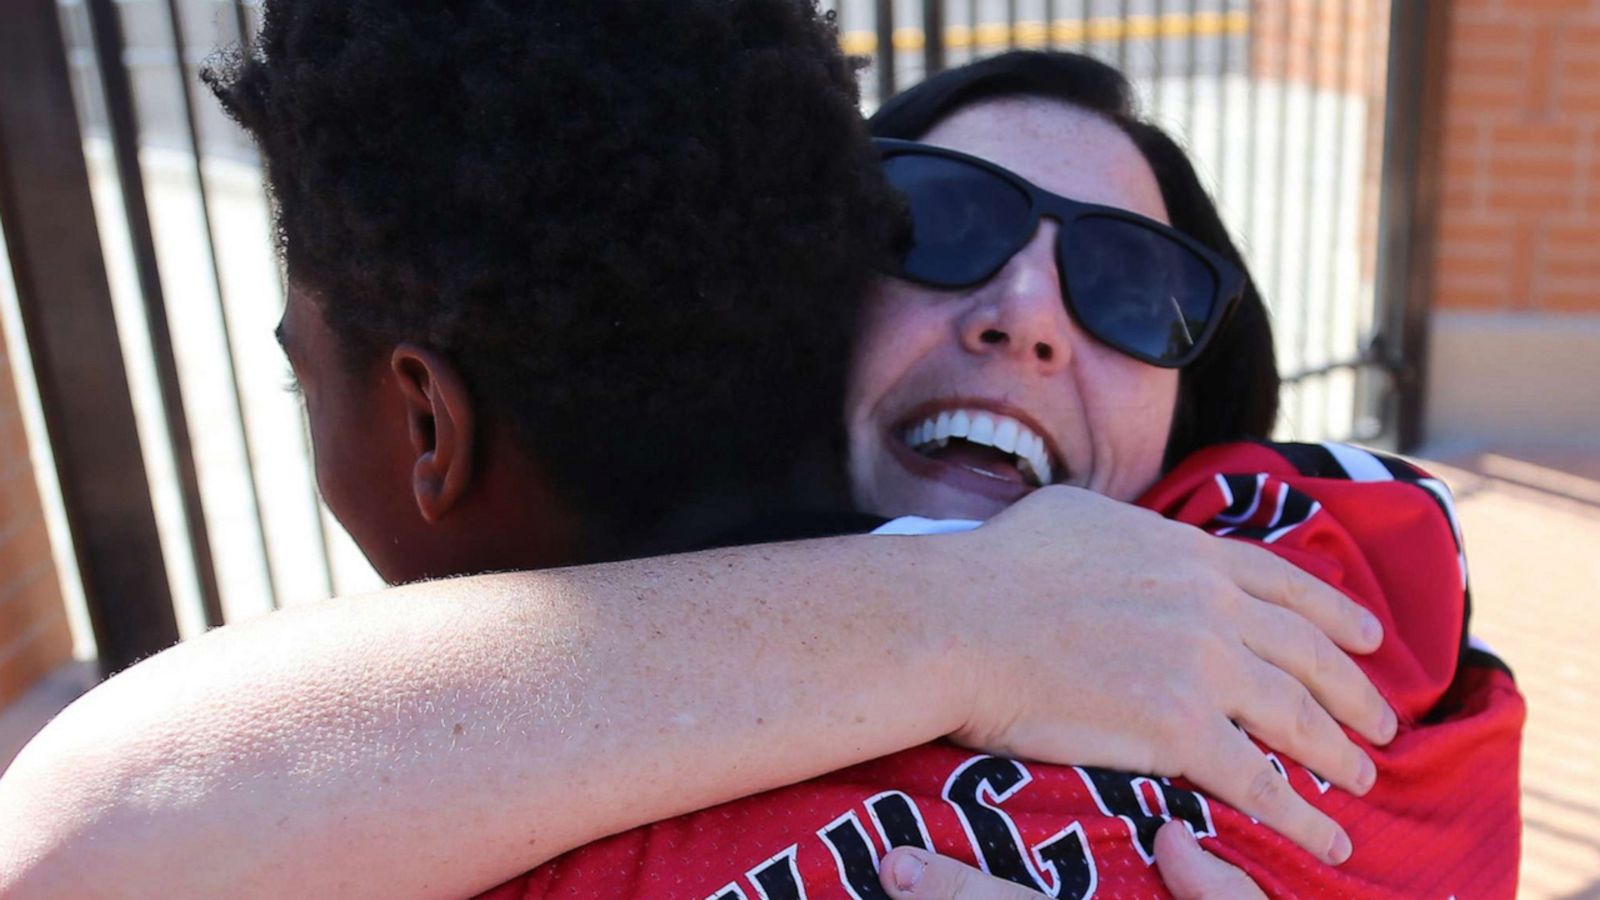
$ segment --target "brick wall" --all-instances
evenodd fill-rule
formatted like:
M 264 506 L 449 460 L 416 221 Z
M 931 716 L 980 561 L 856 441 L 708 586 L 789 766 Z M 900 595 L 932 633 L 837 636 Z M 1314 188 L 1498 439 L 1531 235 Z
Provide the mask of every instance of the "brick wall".
M 47 674 L 72 658 L 72 642 L 32 464 L 12 373 L 12 363 L 0 340 L 0 710 Z
M 1436 265 L 1436 306 L 1441 309 L 1503 312 L 1600 313 L 1600 102 L 1600 0 L 1455 0 L 1449 39 L 1439 244 Z

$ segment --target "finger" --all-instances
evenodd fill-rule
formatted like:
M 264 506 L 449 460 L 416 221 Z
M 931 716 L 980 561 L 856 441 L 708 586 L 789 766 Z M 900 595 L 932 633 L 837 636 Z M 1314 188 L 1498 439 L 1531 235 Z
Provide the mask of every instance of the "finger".
M 1240 709 L 1233 710 L 1233 718 L 1250 734 L 1269 746 L 1286 754 L 1332 783 L 1358 796 L 1366 795 L 1376 780 L 1377 772 L 1372 759 L 1352 741 L 1308 690 L 1287 673 L 1257 659 L 1252 664 Z
M 1235 541 L 1227 542 L 1232 560 L 1231 573 L 1236 583 L 1250 594 L 1261 600 L 1296 612 L 1314 624 L 1339 646 L 1356 653 L 1369 653 L 1377 649 L 1383 639 L 1383 626 L 1377 618 L 1342 592 L 1292 564 L 1259 547 Z
M 1242 731 L 1226 720 L 1219 720 L 1208 734 L 1197 735 L 1207 748 L 1185 774 L 1203 790 L 1281 834 L 1325 862 L 1334 865 L 1342 864 L 1351 854 L 1350 839 L 1339 825 L 1300 796 Z
M 920 900 L 1038 900 L 1043 894 L 995 877 L 955 860 L 910 847 L 901 847 L 893 850 L 885 856 L 880 869 L 880 884 L 892 898 L 916 898 Z
M 1242 900 L 1265 899 L 1265 895 L 1244 872 L 1204 851 L 1186 825 L 1174 819 L 1158 830 L 1155 843 L 1157 868 L 1166 887 L 1176 900 Z
M 1395 713 L 1362 670 L 1322 632 L 1306 619 L 1291 611 L 1271 605 L 1255 604 L 1242 615 L 1241 633 L 1247 647 L 1261 659 L 1297 680 L 1328 715 L 1349 726 L 1374 744 L 1383 745 L 1393 738 L 1397 729 Z M 1287 746 L 1268 740 L 1273 746 L 1290 751 Z M 1294 753 L 1298 759 L 1309 764 L 1312 760 Z M 1252 733 L 1264 738 L 1266 734 L 1252 729 Z

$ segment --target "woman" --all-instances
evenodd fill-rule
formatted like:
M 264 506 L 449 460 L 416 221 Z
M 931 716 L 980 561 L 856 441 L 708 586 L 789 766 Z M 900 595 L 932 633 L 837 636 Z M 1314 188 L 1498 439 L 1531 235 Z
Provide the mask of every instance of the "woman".
M 876 847 L 907 843 L 978 859 L 990 873 L 1061 896 L 1157 890 L 1151 862 L 1158 826 L 1175 817 L 1273 893 L 1509 895 L 1515 885 L 1516 743 L 1521 703 L 1502 671 L 1464 651 L 1464 586 L 1451 519 L 1422 472 L 1349 448 L 1217 444 L 1220 437 L 1265 437 L 1278 389 L 1264 310 L 1193 171 L 1170 138 L 1131 115 L 1127 82 L 1104 65 L 1075 55 L 1021 53 L 993 59 L 933 79 L 890 103 L 872 122 L 880 143 L 889 180 L 906 194 L 914 228 L 897 270 L 869 302 L 847 401 L 853 482 L 860 507 L 885 516 L 928 512 L 987 519 L 1041 483 L 1064 483 L 1155 509 L 1176 520 L 1260 541 L 1360 599 L 1392 628 L 1386 645 L 1364 664 L 1401 716 L 1400 734 L 1372 771 L 1356 766 L 1333 780 L 1373 790 L 1361 801 L 1287 759 L 1263 791 L 1288 785 L 1351 827 L 1362 854 L 1342 869 L 1324 868 L 1231 808 L 1169 784 L 1096 770 L 1017 764 L 934 745 L 614 838 L 565 856 L 496 896 L 612 895 L 634 877 L 693 876 L 694 869 L 673 860 L 715 853 L 725 862 L 683 894 L 725 897 L 839 890 L 871 896 Z M 1219 415 L 1196 416 L 1201 399 L 1223 390 L 1233 399 Z M 1322 857 L 1338 863 L 1351 854 L 1335 842 Z
M 1047 465 L 1051 470 L 1051 476 L 1061 471 L 1061 479 L 1073 484 L 1083 485 L 1108 493 L 1119 500 L 1131 500 L 1148 484 L 1141 484 L 1141 480 L 1153 479 L 1163 467 L 1159 457 L 1166 453 L 1165 440 L 1156 433 L 1165 431 L 1165 425 L 1175 417 L 1181 422 L 1180 435 L 1211 424 L 1211 416 L 1205 415 L 1194 416 L 1203 424 L 1185 424 L 1181 421 L 1186 408 L 1178 398 L 1177 378 L 1168 374 L 1140 381 L 1142 393 L 1125 403 L 1117 399 L 1117 404 L 1136 409 L 1141 415 L 1137 419 L 1151 428 L 1136 429 L 1132 432 L 1120 431 L 1121 425 L 1100 417 L 1108 411 L 1093 398 L 1099 396 L 1092 388 L 1088 389 L 1076 400 L 1070 399 L 1064 402 L 1053 394 L 1039 394 L 1025 397 L 1028 410 L 1015 410 L 1028 420 L 1039 420 L 1037 428 L 1030 429 L 1038 441 L 1038 451 L 1047 453 L 1037 464 L 1029 460 L 1029 466 L 1034 477 L 1040 477 Z M 1159 719 L 1164 709 L 1139 709 L 1117 708 L 1113 707 L 1102 711 L 1107 726 L 1103 733 L 1088 733 L 1086 741 L 1082 732 L 1073 732 L 1071 741 L 1063 740 L 1059 733 L 1031 733 L 973 732 L 962 732 L 966 741 L 992 749 L 1015 749 L 1020 753 L 1029 753 L 1029 748 L 1047 748 L 1052 745 L 1059 751 L 1066 746 L 1082 750 L 1103 764 L 1115 764 L 1140 770 L 1170 770 L 1175 773 L 1184 768 L 1175 769 L 1166 761 L 1154 761 L 1147 754 L 1162 748 L 1159 743 L 1144 742 L 1131 745 L 1126 740 L 1127 733 L 1150 733 L 1148 728 L 1142 732 L 1136 727 L 1128 727 L 1128 719 L 1134 719 L 1134 725 L 1139 725 L 1138 719 Z M 934 503 L 920 511 L 947 516 L 951 514 L 972 514 L 983 510 L 967 504 L 985 503 L 994 504 L 1006 498 L 995 496 L 994 486 L 986 482 L 1001 482 L 1013 476 L 1025 477 L 1018 464 L 995 461 L 991 456 L 983 456 L 981 448 L 956 449 L 952 454 L 949 447 L 939 448 L 945 454 L 938 458 L 934 458 L 934 462 L 950 468 L 950 460 L 954 459 L 956 464 L 973 463 L 967 469 L 978 469 L 982 472 L 962 471 L 984 481 L 979 488 L 971 482 L 961 482 L 962 474 L 955 476 L 957 483 L 952 487 L 952 480 L 938 474 L 925 481 L 931 484 L 938 482 L 951 504 L 960 501 L 956 506 L 943 506 Z M 1246 778 L 1245 785 L 1246 790 L 1237 790 L 1238 784 L 1231 785 L 1224 772 L 1216 780 L 1219 792 L 1231 787 L 1241 803 L 1259 802 L 1277 811 L 1276 819 L 1288 830 L 1308 834 L 1307 843 L 1331 860 L 1337 860 L 1342 851 L 1336 844 L 1336 830 L 1330 825 L 1326 825 L 1326 817 L 1287 793 L 1272 793 L 1272 781 L 1262 781 L 1257 778 Z M 859 494 L 864 502 L 881 512 L 900 512 L 905 510 L 895 506 L 905 498 L 898 490 L 906 489 L 906 482 L 902 482 L 896 487 L 897 472 L 892 469 L 877 472 L 877 477 L 871 472 L 881 455 L 899 452 L 891 444 L 887 444 L 879 432 L 865 432 L 858 429 L 857 451 L 853 453 L 854 466 L 863 479 Z M 1294 733 L 1292 720 L 1290 726 L 1282 730 L 1286 746 L 1290 746 L 1296 756 L 1306 757 L 1318 751 L 1318 738 L 1327 738 L 1343 745 L 1337 752 L 1326 758 L 1326 765 L 1317 764 L 1341 785 L 1356 791 L 1362 791 L 1366 774 L 1362 769 L 1362 761 L 1366 755 L 1359 749 L 1343 747 L 1350 743 L 1329 726 L 1312 725 L 1311 733 Z M 1015 344 L 997 338 L 1009 338 L 1016 328 L 982 327 L 970 332 L 976 335 L 976 348 L 1014 348 L 1018 346 L 1040 365 L 1051 364 L 1061 364 L 1062 360 L 1078 358 L 1061 355 L 1069 351 L 1087 354 L 1094 351 L 1089 344 L 1065 344 L 1046 341 L 1032 341 L 1022 344 Z M 871 386 L 882 384 L 882 391 L 878 392 L 860 389 L 852 395 L 862 401 L 856 406 L 863 414 L 855 417 L 861 427 L 900 423 L 880 423 L 870 414 L 878 408 L 877 399 L 898 399 L 902 395 L 893 390 L 901 381 L 891 372 L 881 381 L 874 378 L 864 364 L 862 377 L 857 386 Z M 597 854 L 601 857 L 576 855 L 569 857 L 552 870 L 545 870 L 535 878 L 548 878 L 553 873 L 577 873 L 607 854 L 629 855 L 629 839 L 621 839 L 590 850 L 584 850 L 583 854 Z M 867 810 L 861 815 L 878 814 L 878 821 L 887 828 L 896 821 L 902 826 L 911 825 L 897 834 L 903 838 L 915 838 L 915 823 L 917 812 L 923 806 L 896 806 L 896 799 L 883 795 L 886 806 Z M 989 807 L 983 799 L 1001 792 L 994 790 L 994 781 L 1006 777 L 1006 769 L 986 774 L 987 780 L 974 781 L 971 796 L 971 806 L 967 813 L 980 818 Z M 1270 411 L 1251 424 L 1251 420 L 1236 415 L 1220 428 L 1226 428 L 1219 437 L 1261 436 L 1270 420 Z M 959 373 L 934 370 L 930 374 L 931 378 L 944 378 L 947 383 L 924 383 L 954 394 L 972 394 L 978 387 L 958 380 Z M 1385 736 L 1386 728 L 1378 722 L 1378 717 L 1369 715 L 1371 708 L 1362 708 L 1362 714 L 1351 714 L 1348 708 L 1342 719 L 1361 722 L 1363 732 L 1378 740 Z M 1233 740 L 1226 749 L 1243 753 L 1240 759 L 1261 761 L 1262 768 L 1266 764 L 1260 755 L 1247 746 L 1244 740 L 1222 726 L 1221 737 L 1213 738 L 1219 742 Z M 1150 784 L 1148 789 L 1158 791 L 1162 800 L 1170 799 L 1175 804 L 1191 811 L 1196 806 L 1203 810 L 1209 809 L 1192 794 L 1167 791 Z M 1190 528 L 1175 528 L 1170 525 L 1162 531 L 1163 524 L 1154 519 L 1149 519 L 1146 532 L 1162 536 L 1162 540 L 1180 540 L 1195 531 Z M 1045 854 L 1058 865 L 1069 860 L 1072 836 L 1065 831 L 1058 835 L 1059 841 L 1042 841 L 1049 844 L 1055 855 Z M 1027 514 L 1038 514 L 1048 508 L 1042 504 L 1035 504 L 1032 508 L 1022 509 L 1010 524 L 1012 536 L 1027 532 Z M 716 845 L 709 847 L 709 858 L 725 858 L 730 861 L 739 856 L 733 851 L 743 846 L 736 841 L 723 842 L 719 837 Z M 847 739 L 851 734 L 850 722 L 830 721 L 825 715 L 816 725 L 816 732 L 826 734 L 831 729 L 836 729 L 839 736 Z M 775 847 L 768 852 L 763 852 L 761 860 L 752 860 L 752 865 L 776 854 L 775 862 L 780 864 L 770 870 L 757 865 L 757 870 L 770 874 L 770 878 L 784 879 L 781 847 Z M 1095 501 L 1087 496 L 1077 496 L 1077 492 L 1073 492 L 1072 503 L 1083 503 L 1078 510 L 1087 517 L 1107 508 L 1103 501 Z M 805 878 L 810 878 L 816 864 L 812 857 L 820 858 L 834 870 L 846 865 L 845 860 L 829 863 L 829 857 L 818 857 L 812 852 L 806 852 L 806 856 L 797 861 L 797 865 L 807 866 Z M 1025 870 L 1030 879 L 1041 874 L 1038 870 L 1038 863 L 1029 863 L 1025 856 L 1017 873 L 1020 879 Z M 770 835 L 752 830 L 748 830 L 738 838 L 764 845 Z M 1219 721 L 1197 722 L 1195 733 L 1218 734 Z M 531 846 L 525 850 L 526 858 L 532 862 L 550 854 L 543 846 Z M 625 886 L 621 884 L 600 887 L 589 886 L 599 892 L 611 892 L 632 887 L 648 891 L 657 886 Z M 1297 674 L 1304 666 L 1297 660 L 1280 660 L 1284 671 Z M 1259 355 L 1245 361 L 1252 366 L 1244 372 L 1258 372 L 1263 359 Z M 1005 396 L 1010 396 L 1011 384 L 984 384 L 983 388 L 997 388 Z M 1200 391 L 1196 404 L 1213 404 L 1216 400 L 1216 393 L 1209 396 Z M 1114 372 L 1117 360 L 1104 356 L 1102 372 Z M 1238 685 L 1219 684 L 1206 693 L 1228 693 Z M 1268 673 L 1261 676 L 1275 686 L 1283 682 L 1271 680 L 1283 677 L 1279 669 L 1273 668 L 1275 675 Z M 1004 705 L 1010 701 L 1010 697 L 981 698 L 991 705 Z M 570 814 L 577 815 L 587 811 L 580 803 L 566 808 Z M 1048 253 L 1041 255 L 1035 250 L 1032 255 L 1022 254 L 1018 259 L 1048 259 Z M 1235 403 L 1231 394 L 1223 394 L 1226 399 L 1217 407 L 1234 407 Z M 1100 816 L 1112 828 L 1123 828 L 1114 817 Z M 1089 838 L 1087 848 L 1080 842 L 1078 849 L 1093 851 L 1094 838 Z M 905 743 L 914 743 L 941 732 L 934 732 L 922 737 L 909 738 Z M 792 780 L 793 774 L 775 777 L 770 783 Z M 1143 658 L 1135 656 L 1131 662 L 1135 668 L 1142 668 Z M 1130 684 L 1142 674 L 1137 671 L 1128 671 Z M 1032 830 L 1043 818 L 1035 818 L 1034 822 L 1027 823 L 1026 830 Z M 1282 620 L 1264 614 L 1264 620 L 1282 624 Z M 1261 721 L 1261 730 L 1269 730 L 1273 722 Z M 1262 794 L 1254 794 L 1248 787 L 1260 785 Z M 959 456 L 969 451 L 977 456 L 970 456 L 962 463 Z M 1037 810 L 1040 817 L 1052 815 L 1050 810 Z M 1335 697 L 1329 704 L 1335 708 L 1342 705 Z M 1149 214 L 1158 211 L 1152 206 L 1143 209 Z M 1033 753 L 1045 756 L 1062 756 L 1058 753 Z M 763 759 L 754 759 L 751 765 L 763 765 Z M 1107 522 L 1114 517 L 1114 512 L 1106 511 Z M 941 849 L 954 850 L 959 848 L 940 844 Z M 1090 757 L 1078 756 L 1077 761 L 1090 761 Z M 693 803 L 693 798 L 685 798 L 685 807 Z M 851 866 L 859 862 L 859 857 L 851 857 Z M 1270 373 L 1270 356 L 1266 356 L 1266 366 Z M 1205 372 L 1211 368 L 1195 368 L 1194 372 Z M 1013 492 L 1016 488 L 1014 483 L 1004 489 Z M 820 845 L 817 849 L 826 854 L 828 848 Z M 934 430 L 939 428 L 938 418 L 934 418 Z M 1040 660 L 1037 665 L 1046 665 L 1051 660 Z M 1053 226 L 1049 222 L 1044 226 L 1047 233 Z M 619 810 L 605 810 L 615 817 Z M 1179 211 L 1174 204 L 1173 216 L 1179 216 Z M 771 887 L 759 878 L 758 883 L 765 887 Z M 950 295 L 950 299 L 962 298 L 964 295 Z M 1101 422 L 1107 425 L 1107 429 L 1098 429 Z M 947 749 L 941 749 L 940 753 L 955 753 Z M 844 832 L 840 838 L 847 839 L 851 836 Z M 978 440 L 968 440 L 968 444 L 978 444 Z M 1270 404 L 1270 391 L 1267 391 L 1267 404 Z M 1359 645 L 1361 641 L 1349 641 L 1349 644 Z M 888 303 L 882 309 L 894 309 Z M 1134 794 L 1133 798 L 1136 802 L 1141 794 Z M 1304 858 L 1296 858 L 1296 863 L 1304 862 Z M 1043 705 L 1047 706 L 1050 698 L 1046 697 Z M 1059 296 L 1054 303 L 1059 304 L 1062 300 Z M 1163 733 L 1163 729 L 1155 729 L 1155 733 Z M 1081 435 L 1078 426 L 1085 426 Z M 1165 645 L 1156 644 L 1165 652 Z M 865 350 L 863 356 L 873 356 Z M 1238 365 L 1237 360 L 1226 365 Z M 1025 691 L 1027 686 L 1025 681 L 1021 686 Z M 1112 786 L 1112 781 L 1106 781 L 1106 786 Z M 1309 823 L 1316 828 L 1304 828 Z M 716 890 L 719 884 L 706 890 Z M 1112 384 L 1098 383 L 1102 386 L 1112 386 Z M 1226 757 L 1227 753 L 1212 755 Z M 994 825 L 995 821 L 990 818 L 989 825 Z M 1011 471 L 1005 471 L 1005 466 L 1010 466 Z M 974 436 L 969 430 L 967 438 Z M 1057 503 L 1070 503 L 1066 499 Z M 1043 352 L 1048 345 L 1048 355 Z M 886 359 L 894 354 L 884 354 Z M 1262 396 L 1258 393 L 1250 395 L 1256 397 Z M 1115 614 L 1110 619 L 1115 624 Z M 1044 849 L 1036 844 L 1034 849 Z M 993 397 L 981 397 L 991 401 Z M 1074 415 L 1078 415 L 1078 421 L 1074 421 Z M 1262 589 L 1262 595 L 1270 592 Z M 1246 322 L 1243 317 L 1237 322 Z M 1203 439 L 1194 439 L 1197 444 Z M 1248 305 L 1244 314 L 1248 316 Z M 814 828 L 806 834 L 814 833 Z M 1130 780 L 1125 786 L 1132 785 Z M 1003 684 L 1003 680 L 994 684 Z M 1077 778 L 1076 774 L 1068 778 Z M 1118 798 L 1117 804 L 1123 804 Z M 865 821 L 858 817 L 858 822 Z

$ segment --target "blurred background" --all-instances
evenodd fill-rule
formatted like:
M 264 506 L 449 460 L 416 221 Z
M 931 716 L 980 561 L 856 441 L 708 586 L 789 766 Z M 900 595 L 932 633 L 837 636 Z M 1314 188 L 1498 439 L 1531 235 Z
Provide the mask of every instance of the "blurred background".
M 1419 457 L 1456 489 L 1472 570 L 1478 631 L 1516 670 L 1532 708 L 1525 751 L 1525 896 L 1600 898 L 1600 664 L 1586 642 L 1600 624 L 1600 0 L 831 0 L 846 49 L 867 61 L 862 77 L 865 110 L 934 71 L 1017 46 L 1086 51 L 1119 65 L 1136 80 L 1146 112 L 1181 139 L 1215 193 L 1272 309 L 1285 388 L 1281 439 L 1354 441 Z M 287 605 L 379 586 L 368 565 L 316 498 L 302 418 L 272 332 L 283 305 L 282 282 L 255 150 L 197 82 L 196 71 L 218 49 L 249 44 L 260 21 L 255 0 L 5 0 L 0 15 L 0 503 L 0 768 L 43 722 L 97 679 L 178 640 Z

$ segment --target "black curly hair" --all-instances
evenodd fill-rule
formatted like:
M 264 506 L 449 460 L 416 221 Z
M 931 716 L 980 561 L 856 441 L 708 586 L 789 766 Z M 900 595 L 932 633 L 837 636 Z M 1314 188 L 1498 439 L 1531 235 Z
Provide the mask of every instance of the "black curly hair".
M 560 497 L 583 516 L 593 558 L 637 551 L 707 497 L 794 496 L 796 461 L 812 448 L 802 491 L 815 504 L 846 504 L 839 463 L 847 350 L 863 290 L 892 238 L 897 200 L 882 180 L 858 108 L 855 65 L 841 53 L 833 19 L 810 0 L 267 0 L 258 44 L 211 65 L 203 77 L 228 111 L 253 135 L 265 160 L 280 249 L 292 281 L 312 297 L 354 366 L 404 340 L 421 341 L 454 361 L 491 417 L 514 426 L 520 443 L 540 460 Z
M 1269 317 L 1249 270 L 1184 150 L 1164 130 L 1140 117 L 1132 87 L 1121 71 L 1089 56 L 1060 51 L 1014 51 L 941 73 L 893 98 L 869 122 L 875 136 L 916 140 L 957 110 L 989 100 L 1021 96 L 1050 98 L 1099 114 L 1126 133 L 1148 162 L 1160 187 L 1173 226 L 1232 261 L 1247 275 L 1243 299 L 1204 354 L 1181 372 L 1178 403 L 1166 453 L 1168 469 L 1201 447 L 1238 440 L 1266 440 L 1277 415 L 1280 384 Z

